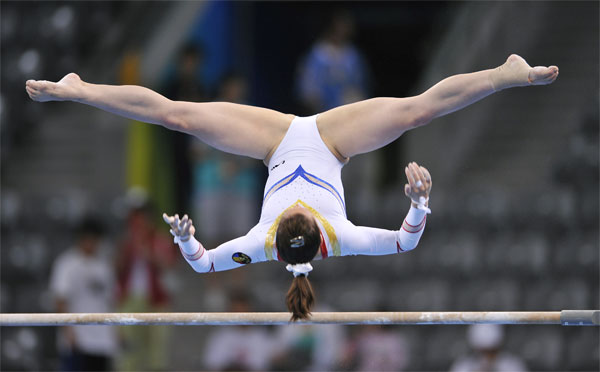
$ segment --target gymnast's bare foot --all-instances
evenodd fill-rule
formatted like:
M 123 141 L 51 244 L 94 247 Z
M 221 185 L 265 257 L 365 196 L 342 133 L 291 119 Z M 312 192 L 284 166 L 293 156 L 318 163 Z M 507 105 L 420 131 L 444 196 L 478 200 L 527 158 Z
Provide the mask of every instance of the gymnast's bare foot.
M 76 73 L 69 73 L 56 83 L 43 80 L 30 80 L 26 81 L 26 90 L 32 100 L 40 102 L 74 100 L 80 97 L 80 93 L 84 83 Z
M 495 91 L 498 91 L 507 88 L 520 86 L 537 85 L 546 85 L 552 83 L 557 78 L 559 71 L 558 66 L 537 66 L 532 68 L 523 58 L 515 54 L 510 55 L 505 63 L 492 71 L 490 75 L 490 80 Z

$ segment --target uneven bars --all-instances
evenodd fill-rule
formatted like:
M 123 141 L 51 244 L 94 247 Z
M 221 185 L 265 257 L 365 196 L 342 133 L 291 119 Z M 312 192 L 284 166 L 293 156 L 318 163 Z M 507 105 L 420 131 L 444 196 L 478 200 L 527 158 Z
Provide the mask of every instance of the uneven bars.
M 309 320 L 298 321 L 297 324 L 338 324 L 422 325 L 511 324 L 549 324 L 575 326 L 600 326 L 600 310 L 564 310 L 562 311 L 534 312 L 314 312 Z M 227 313 L 189 313 L 22 313 L 0 314 L 0 326 L 58 326 L 81 325 L 189 325 L 199 326 L 206 325 L 282 325 L 289 324 L 290 314 L 285 312 Z

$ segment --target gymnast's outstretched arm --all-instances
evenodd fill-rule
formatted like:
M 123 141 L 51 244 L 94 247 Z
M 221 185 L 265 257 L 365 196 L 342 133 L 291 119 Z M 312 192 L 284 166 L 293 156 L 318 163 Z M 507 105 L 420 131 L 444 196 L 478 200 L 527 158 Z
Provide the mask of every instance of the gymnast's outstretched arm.
M 339 231 L 341 250 L 342 255 L 383 255 L 406 252 L 416 248 L 425 228 L 426 216 L 430 211 L 428 207 L 429 196 L 432 186 L 432 179 L 427 169 L 411 161 L 405 169 L 408 182 L 405 186 L 405 193 L 411 200 L 411 207 L 400 229 L 395 231 L 361 226 L 355 226 L 349 222 Z
M 367 227 L 355 226 L 348 221 L 339 227 L 339 232 L 342 255 L 379 255 L 397 253 L 408 251 L 416 247 L 425 227 L 426 215 L 429 211 L 428 206 L 429 195 L 432 187 L 432 179 L 427 169 L 413 162 L 404 169 L 408 182 L 405 186 L 405 193 L 411 200 L 411 208 L 404 221 L 400 230 L 394 231 Z M 267 259 L 264 254 L 264 241 L 251 232 L 246 235 L 224 243 L 212 250 L 206 250 L 201 243 L 194 238 L 195 228 L 191 219 L 186 215 L 180 219 L 178 215 L 170 216 L 163 214 L 163 219 L 171 227 L 170 232 L 174 237 L 185 259 L 196 272 L 204 273 L 234 269 L 250 263 L 262 262 Z M 320 259 L 318 253 L 315 259 Z
M 530 67 L 522 57 L 513 54 L 498 68 L 451 76 L 443 80 L 418 96 L 403 98 L 375 98 L 335 108 L 319 115 L 317 124 L 324 141 L 342 157 L 349 157 L 374 150 L 384 146 L 396 139 L 406 131 L 426 124 L 436 118 L 461 109 L 482 99 L 493 93 L 506 88 L 534 85 L 543 85 L 552 83 L 558 77 L 558 67 Z
M 180 219 L 178 215 L 170 216 L 163 214 L 163 219 L 171 227 L 170 231 L 179 247 L 183 256 L 191 267 L 197 272 L 204 273 L 228 270 L 241 267 L 246 264 L 264 261 L 257 253 L 264 252 L 264 242 L 262 242 L 254 235 L 250 234 L 231 240 L 220 245 L 217 248 L 208 250 L 198 241 L 194 238 L 195 228 L 192 221 L 186 214 Z
M 204 142 L 220 150 L 264 160 L 270 156 L 285 134 L 293 116 L 267 109 L 224 102 L 210 102 L 200 103 L 172 101 L 145 87 L 130 85 L 121 86 L 93 84 L 85 82 L 75 73 L 70 73 L 57 82 L 29 80 L 26 83 L 26 91 L 33 100 L 41 102 L 52 101 L 71 101 L 86 104 L 123 117 L 159 125 L 196 136 Z

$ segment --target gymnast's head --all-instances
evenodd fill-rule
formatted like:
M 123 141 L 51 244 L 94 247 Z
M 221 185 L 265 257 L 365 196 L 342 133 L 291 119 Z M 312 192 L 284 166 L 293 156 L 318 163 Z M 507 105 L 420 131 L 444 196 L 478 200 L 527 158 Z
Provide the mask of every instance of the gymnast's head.
M 276 235 L 276 244 L 280 257 L 288 264 L 287 269 L 293 273 L 294 277 L 292 284 L 286 295 L 286 304 L 292 315 L 291 320 L 307 319 L 310 314 L 310 310 L 314 302 L 314 295 L 313 290 L 307 277 L 311 269 L 310 262 L 317 254 L 321 241 L 321 234 L 315 218 L 308 210 L 300 206 L 296 206 L 285 212 L 280 221 Z

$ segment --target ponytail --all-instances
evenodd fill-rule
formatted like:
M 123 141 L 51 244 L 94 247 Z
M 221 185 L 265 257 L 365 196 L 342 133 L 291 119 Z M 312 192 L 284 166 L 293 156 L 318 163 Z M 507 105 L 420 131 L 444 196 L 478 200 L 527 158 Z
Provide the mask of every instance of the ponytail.
M 276 244 L 278 252 L 278 256 L 287 263 L 286 269 L 294 274 L 294 278 L 286 296 L 286 304 L 288 309 L 292 315 L 290 321 L 305 320 L 309 318 L 311 309 L 315 301 L 313 289 L 306 275 L 312 270 L 310 262 L 318 252 L 321 242 L 321 233 L 318 224 L 314 218 L 310 218 L 303 214 L 299 213 L 282 218 L 279 223 L 276 235 Z
M 308 319 L 315 299 L 313 289 L 306 275 L 300 275 L 299 276 L 295 276 L 286 296 L 286 304 L 288 309 L 292 315 L 290 321 L 303 320 Z

